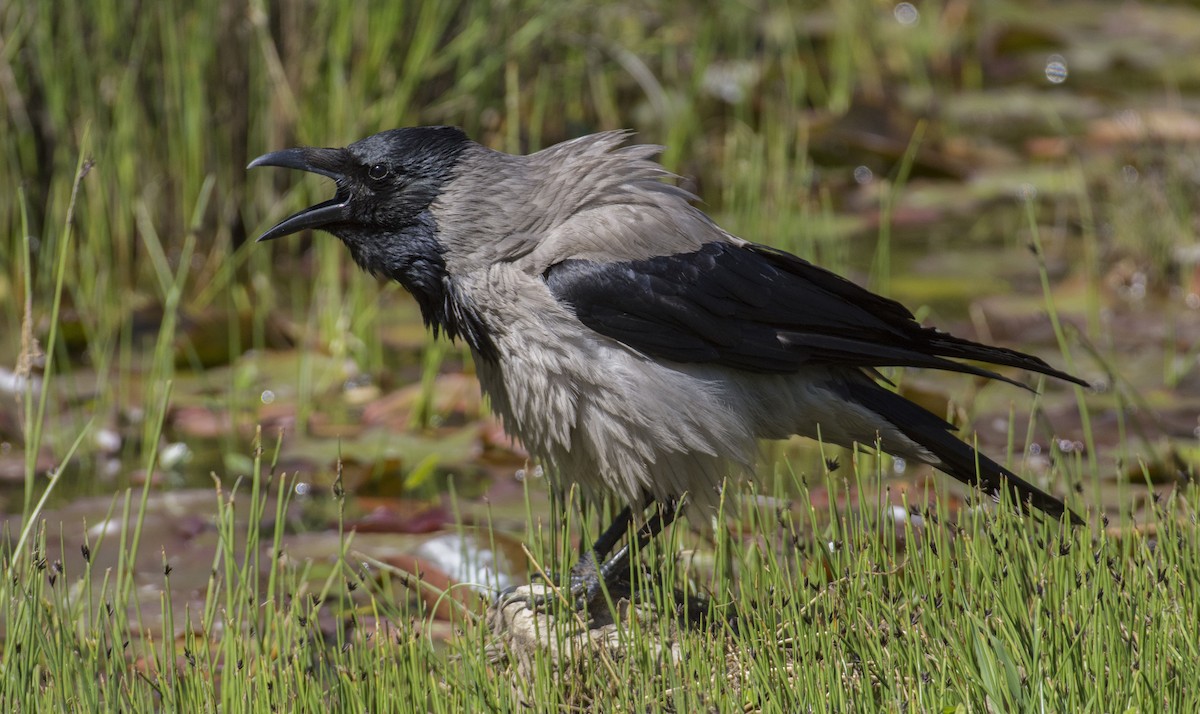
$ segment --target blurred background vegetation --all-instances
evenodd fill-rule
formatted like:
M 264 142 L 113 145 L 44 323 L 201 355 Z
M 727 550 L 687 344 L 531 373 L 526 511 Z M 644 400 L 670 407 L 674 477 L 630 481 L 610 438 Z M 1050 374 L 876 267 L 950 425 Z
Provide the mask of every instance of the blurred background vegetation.
M 17 0 L 0 5 L 0 498 L 10 536 L 53 482 L 46 540 L 32 549 L 31 569 L 117 567 L 117 602 L 133 603 L 87 650 L 86 681 L 133 621 L 146 633 L 175 630 L 183 653 L 209 652 L 213 669 L 255 651 L 263 671 L 274 671 L 273 642 L 306 642 L 313 629 L 342 644 L 319 600 L 281 599 L 280 611 L 244 610 L 234 600 L 255 589 L 260 511 L 218 508 L 211 484 L 261 472 L 256 449 L 283 441 L 273 467 L 306 516 L 279 509 L 272 552 L 287 551 L 324 595 L 357 604 L 342 533 L 355 529 L 364 552 L 451 583 L 525 579 L 529 565 L 517 538 L 563 530 L 549 518 L 542 485 L 525 490 L 526 457 L 485 412 L 463 348 L 429 339 L 404 291 L 359 273 L 336 240 L 313 234 L 257 246 L 252 238 L 281 217 L 331 194 L 327 181 L 283 172 L 245 172 L 254 155 L 298 144 L 337 146 L 398 125 L 455 124 L 494 149 L 523 153 L 596 130 L 627 128 L 664 147 L 663 160 L 731 233 L 796 252 L 910 305 L 921 319 L 961 334 L 1032 351 L 1094 383 L 1089 392 L 1039 382 L 1040 397 L 959 377 L 913 372 L 891 374 L 906 395 L 951 418 L 984 449 L 1087 511 L 1115 516 L 1106 572 L 1085 548 L 1032 548 L 1026 570 L 1008 568 L 1013 551 L 966 539 L 966 559 L 993 575 L 959 572 L 950 544 L 891 581 L 871 568 L 903 547 L 903 536 L 862 558 L 824 550 L 846 533 L 792 536 L 806 587 L 848 572 L 860 596 L 829 616 L 849 623 L 845 640 L 813 634 L 809 693 L 843 693 L 870 709 L 858 656 L 904 676 L 890 684 L 924 711 L 947 699 L 919 700 L 927 658 L 942 662 L 931 686 L 962 690 L 958 701 L 1017 710 L 1034 706 L 1016 666 L 983 659 L 998 640 L 954 640 L 934 611 L 883 606 L 892 586 L 941 600 L 930 573 L 958 572 L 978 627 L 984 633 L 1002 591 L 1010 642 L 1034 642 L 1021 668 L 1042 666 L 1040 610 L 1025 607 L 1034 579 L 1050 577 L 1062 607 L 1093 623 L 1075 598 L 1080 579 L 1130 602 L 1103 612 L 1099 638 L 1058 629 L 1051 654 L 1069 659 L 1045 678 L 1075 710 L 1138 686 L 1144 704 L 1195 673 L 1166 661 L 1144 677 L 1124 629 L 1140 602 L 1194 624 L 1195 552 L 1178 532 L 1177 549 L 1125 548 L 1123 537 L 1167 493 L 1185 494 L 1200 461 L 1200 52 L 1200 11 L 1193 4 L 1042 0 L 615 2 L 203 0 L 198 2 Z M 924 506 L 931 472 L 889 463 L 891 489 L 830 472 L 816 447 L 799 441 L 764 447 L 763 473 L 782 474 L 783 495 L 801 495 L 797 521 L 829 519 L 867 503 Z M 57 651 L 38 639 L 47 622 L 93 604 L 72 600 L 48 615 L 41 592 L 5 601 L 5 623 L 22 622 L 24 642 L 72 661 L 81 645 L 64 635 Z M 946 646 L 935 659 L 914 638 L 899 669 L 858 614 L 898 618 L 891 632 L 917 623 Z M 107 523 L 121 497 L 139 534 L 102 553 L 80 523 Z M 262 617 L 261 641 L 207 645 L 221 597 L 229 628 Z M 1178 656 L 1191 628 L 1166 620 L 1140 640 Z M 358 660 L 365 669 L 409 661 L 412 686 L 429 688 L 435 652 L 419 649 L 425 659 Z M 488 576 L 465 572 L 447 552 L 499 553 Z M 129 677 L 122 686 L 166 707 L 177 680 L 152 687 Z M 757 612 L 808 624 L 813 612 L 800 600 Z M 445 542 L 455 523 L 494 523 L 498 533 Z M 184 603 L 206 617 L 199 635 L 169 618 Z M 491 697 L 491 664 L 466 657 L 481 692 Z M 1123 557 L 1150 562 L 1134 588 Z M 240 566 L 221 591 L 211 563 Z M 687 664 L 724 660 L 719 640 Z M 160 669 L 177 656 L 169 639 L 153 656 Z M 95 670 L 127 675 L 121 655 Z M 301 689 L 312 670 L 296 665 L 289 681 Z M 270 593 L 289 566 L 272 559 Z M 754 631 L 773 647 L 775 622 Z M 551 677 L 536 692 L 563 697 Z M 72 696 L 34 685 L 29 696 Z M 444 625 L 446 603 L 425 602 Z M 957 512 L 964 491 L 938 503 Z M 759 595 L 788 589 L 752 582 Z M 81 631 L 67 616 L 60 632 Z

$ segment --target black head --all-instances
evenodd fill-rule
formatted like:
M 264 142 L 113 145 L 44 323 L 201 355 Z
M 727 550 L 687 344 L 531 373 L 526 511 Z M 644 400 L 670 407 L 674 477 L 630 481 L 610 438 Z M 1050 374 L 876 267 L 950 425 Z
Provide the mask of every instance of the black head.
M 385 131 L 340 149 L 302 147 L 275 152 L 257 158 L 247 167 L 274 166 L 303 170 L 333 178 L 337 187 L 335 197 L 290 216 L 260 236 L 261 242 L 309 229 L 323 229 L 344 241 L 357 263 L 370 272 L 397 280 L 416 298 L 426 323 L 436 332 L 443 331 L 451 338 L 463 337 L 484 359 L 495 359 L 495 351 L 476 312 L 452 288 L 431 204 L 437 199 L 444 185 L 452 179 L 460 156 L 470 143 L 464 132 L 454 127 L 421 127 Z
M 306 229 L 323 229 L 341 238 L 353 249 L 364 238 L 400 233 L 417 222 L 452 175 L 459 156 L 470 142 L 462 130 L 452 127 L 419 127 L 385 131 L 361 140 L 345 148 L 294 148 L 267 154 L 254 159 L 247 167 L 273 166 L 303 170 L 326 176 L 335 180 L 337 188 L 334 198 L 303 210 L 285 219 L 259 237 L 259 241 L 274 239 Z

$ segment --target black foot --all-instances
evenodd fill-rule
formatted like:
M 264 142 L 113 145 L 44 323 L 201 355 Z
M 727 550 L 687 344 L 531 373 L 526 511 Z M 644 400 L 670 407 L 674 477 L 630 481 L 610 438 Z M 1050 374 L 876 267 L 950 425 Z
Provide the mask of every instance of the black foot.
M 614 553 L 612 549 L 627 532 L 632 521 L 632 510 L 628 506 L 616 516 L 613 524 L 605 531 L 591 548 L 583 550 L 577 563 L 572 567 L 567 588 L 556 591 L 551 586 L 534 595 L 531 589 L 518 586 L 509 587 L 498 595 L 496 603 L 501 609 L 515 602 L 522 602 L 531 609 L 541 612 L 550 610 L 556 605 L 568 606 L 577 613 L 586 611 L 606 591 L 610 594 L 627 594 L 631 565 L 631 544 L 626 544 Z M 644 548 L 652 539 L 674 520 L 677 514 L 676 503 L 658 504 L 655 514 L 633 537 L 638 549 Z
M 610 593 L 628 594 L 629 568 L 628 552 L 624 548 L 603 564 L 598 564 L 593 550 L 584 552 L 577 563 L 572 567 L 566 587 L 556 588 L 550 583 L 544 583 L 537 589 L 522 585 L 509 586 L 497 594 L 496 607 L 504 608 L 513 603 L 522 602 L 527 607 L 538 612 L 560 612 L 563 608 L 579 613 L 584 613 L 594 604 L 603 600 L 602 595 L 606 590 Z M 534 580 L 544 580 L 535 576 Z

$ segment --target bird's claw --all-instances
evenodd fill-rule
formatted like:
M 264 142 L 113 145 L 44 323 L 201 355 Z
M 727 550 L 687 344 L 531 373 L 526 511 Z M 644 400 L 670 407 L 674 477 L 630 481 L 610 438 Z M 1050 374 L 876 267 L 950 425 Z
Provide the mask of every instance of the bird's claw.
M 527 608 L 539 613 L 561 613 L 565 607 L 576 613 L 585 613 L 603 592 L 604 586 L 601 579 L 602 568 L 597 565 L 594 556 L 587 554 L 582 557 L 571 570 L 566 588 L 554 588 L 552 577 L 535 574 L 530 585 L 511 585 L 498 593 L 495 603 L 497 608 L 504 609 L 515 603 L 524 603 Z

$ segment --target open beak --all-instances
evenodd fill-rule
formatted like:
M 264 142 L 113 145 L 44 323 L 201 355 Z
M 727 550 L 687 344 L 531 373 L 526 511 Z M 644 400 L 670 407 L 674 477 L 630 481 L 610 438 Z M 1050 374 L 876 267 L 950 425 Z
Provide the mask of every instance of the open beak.
M 348 193 L 341 191 L 344 180 L 342 167 L 346 166 L 349 158 L 343 149 L 305 148 L 283 150 L 266 154 L 255 159 L 248 164 L 247 169 L 263 166 L 271 166 L 302 170 L 332 178 L 338 183 L 338 191 L 334 198 L 307 208 L 288 217 L 258 237 L 259 242 L 270 240 L 295 233 L 305 229 L 322 229 L 336 223 L 343 222 L 349 219 Z

